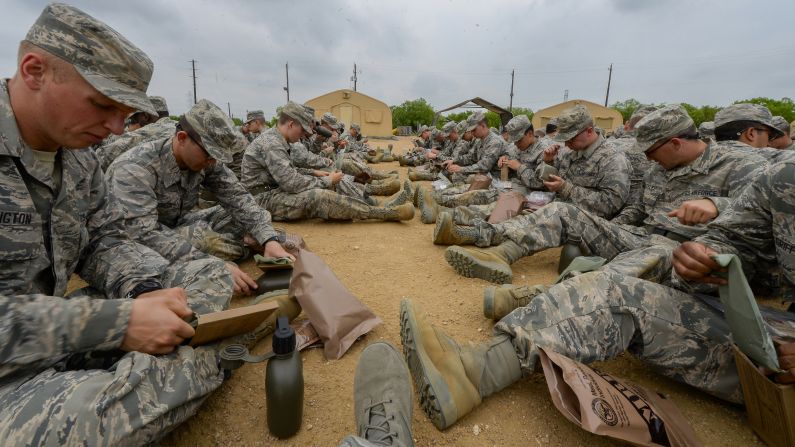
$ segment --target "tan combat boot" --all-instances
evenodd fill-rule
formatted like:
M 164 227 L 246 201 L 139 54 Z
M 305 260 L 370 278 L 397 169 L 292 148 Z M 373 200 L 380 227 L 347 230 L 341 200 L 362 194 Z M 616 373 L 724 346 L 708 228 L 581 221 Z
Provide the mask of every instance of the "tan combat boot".
M 436 180 L 437 176 L 435 173 L 428 171 L 408 170 L 408 178 L 413 181 L 431 181 Z
M 374 181 L 366 185 L 365 186 L 365 190 L 369 195 L 388 196 L 393 194 L 400 190 L 401 186 L 400 181 L 395 178 Z
M 443 207 L 437 203 L 433 197 L 432 191 L 424 190 L 418 193 L 418 207 L 420 211 L 420 219 L 422 223 L 427 224 L 435 223 L 440 212 L 453 212 L 450 208 Z
M 372 207 L 369 209 L 367 218 L 372 219 L 376 219 L 386 221 L 404 221 L 413 219 L 414 215 L 414 206 L 410 203 L 406 203 L 393 208 L 377 207 Z
M 439 245 L 470 245 L 474 244 L 478 241 L 479 235 L 477 228 L 473 226 L 469 226 L 455 225 L 452 212 L 440 211 L 436 219 L 436 225 L 434 229 L 433 243 Z
M 511 264 L 526 254 L 525 250 L 517 244 L 510 240 L 494 247 L 485 248 L 465 248 L 457 246 L 449 247 L 445 253 L 445 259 L 454 269 L 459 274 L 466 277 L 483 279 L 498 284 L 508 284 L 512 282 L 512 273 Z
M 288 292 L 285 288 L 284 290 L 276 290 L 262 294 L 254 298 L 250 304 L 259 304 L 263 302 L 274 301 L 278 304 L 278 309 L 251 332 L 225 340 L 222 345 L 233 343 L 242 344 L 251 350 L 261 340 L 271 334 L 275 330 L 277 318 L 286 315 L 291 322 L 301 313 L 302 309 L 295 297 L 288 296 Z
M 525 286 L 515 286 L 508 284 L 500 286 L 489 286 L 484 289 L 483 306 L 484 315 L 488 318 L 496 321 L 501 319 L 517 308 L 527 306 L 533 298 L 539 294 L 545 292 L 549 289 L 545 285 Z
M 467 346 L 461 346 L 443 332 L 426 321 L 423 313 L 408 300 L 402 300 L 401 305 L 401 337 L 405 356 L 417 390 L 421 407 L 437 428 L 443 430 L 473 410 L 486 397 L 516 382 L 522 376 L 518 357 L 509 337 L 505 336 L 495 337 L 488 342 Z
M 384 203 L 384 207 L 395 207 L 407 203 L 412 199 L 413 193 L 410 181 L 406 180 L 403 184 L 403 188 L 397 193 L 392 196 Z

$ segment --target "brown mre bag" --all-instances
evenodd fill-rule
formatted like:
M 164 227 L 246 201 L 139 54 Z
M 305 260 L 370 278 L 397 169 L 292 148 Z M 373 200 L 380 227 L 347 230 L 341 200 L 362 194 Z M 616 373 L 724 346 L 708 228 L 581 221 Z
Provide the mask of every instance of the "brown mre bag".
M 468 191 L 481 190 L 487 189 L 490 187 L 492 180 L 489 176 L 482 174 L 475 174 L 473 180 L 470 185 Z
M 516 191 L 507 191 L 509 192 L 504 192 L 499 195 L 494 209 L 488 219 L 488 223 L 493 224 L 499 223 L 507 220 L 519 214 L 523 208 L 524 203 L 526 199 L 524 195 Z
M 645 389 L 589 367 L 557 353 L 539 348 L 540 359 L 553 403 L 565 417 L 585 430 L 595 434 L 609 437 L 640 446 L 698 446 L 702 445 L 683 416 L 672 402 L 656 392 Z
M 306 249 L 301 248 L 294 252 L 296 256 L 288 294 L 295 297 L 302 307 L 324 344 L 324 354 L 327 359 L 339 359 L 361 335 L 365 334 L 383 321 L 372 313 L 369 309 L 347 290 L 324 261 L 314 253 Z

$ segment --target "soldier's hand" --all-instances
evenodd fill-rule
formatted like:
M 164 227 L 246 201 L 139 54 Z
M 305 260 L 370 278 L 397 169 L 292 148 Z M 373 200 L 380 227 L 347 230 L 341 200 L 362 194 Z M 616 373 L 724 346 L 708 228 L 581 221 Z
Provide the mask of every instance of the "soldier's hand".
M 438 157 L 438 153 L 432 152 L 433 151 L 426 153 L 426 157 L 429 159 L 435 159 Z
M 786 371 L 786 372 L 776 376 L 776 381 L 787 384 L 790 383 L 795 383 L 795 342 L 783 342 L 777 344 L 776 348 L 778 356 L 779 364 L 780 368 Z
M 548 163 L 553 162 L 559 150 L 560 146 L 559 144 L 552 144 L 545 149 L 543 155 L 543 160 Z
M 462 168 L 458 165 L 453 163 L 446 167 L 449 172 L 456 173 L 460 172 Z
M 313 170 L 313 176 L 318 177 L 324 177 L 329 175 L 329 173 L 325 171 L 315 170 Z
M 564 179 L 558 176 L 554 175 L 550 175 L 548 181 L 543 182 L 545 186 L 548 190 L 552 192 L 556 192 L 563 188 L 565 181 Z
M 453 164 L 453 161 L 451 160 L 446 160 L 442 162 L 443 167 L 447 168 L 448 167 Z
M 507 155 L 503 155 L 499 157 L 497 163 L 498 167 L 502 167 L 508 159 Z
M 346 147 L 346 146 L 348 143 L 348 141 L 344 139 L 339 139 L 337 143 L 342 148 Z
M 274 240 L 266 243 L 263 253 L 264 257 L 270 257 L 277 258 L 286 257 L 295 262 L 295 257 L 290 253 L 286 251 L 282 245 L 278 242 Z
M 506 165 L 512 170 L 516 171 L 520 168 L 521 164 L 518 160 L 514 160 L 512 159 L 506 161 L 505 164 Z
M 334 185 L 338 184 L 341 180 L 343 176 L 343 174 L 341 171 L 337 171 L 332 173 L 328 176 L 331 178 L 332 185 Z
M 182 319 L 192 316 L 192 311 L 187 304 L 187 296 L 185 290 L 181 288 L 171 288 L 146 293 L 141 295 L 133 301 L 130 317 L 125 335 L 120 348 L 125 351 L 136 351 L 151 354 L 165 354 L 173 351 L 182 341 L 194 335 L 194 329 Z
M 684 225 L 694 225 L 708 222 L 718 216 L 718 210 L 713 201 L 709 199 L 699 199 L 684 202 L 679 208 L 668 213 L 668 217 L 675 217 Z
M 233 287 L 234 293 L 238 293 L 249 294 L 253 292 L 253 290 L 257 289 L 257 284 L 250 276 L 241 270 L 237 264 L 230 262 L 225 263 L 227 269 L 231 274 L 233 278 Z
M 716 263 L 712 257 L 716 252 L 710 248 L 697 242 L 689 241 L 683 243 L 673 251 L 673 266 L 676 272 L 683 278 L 690 281 L 722 285 L 727 284 L 726 279 L 712 275 L 713 272 L 726 270 Z

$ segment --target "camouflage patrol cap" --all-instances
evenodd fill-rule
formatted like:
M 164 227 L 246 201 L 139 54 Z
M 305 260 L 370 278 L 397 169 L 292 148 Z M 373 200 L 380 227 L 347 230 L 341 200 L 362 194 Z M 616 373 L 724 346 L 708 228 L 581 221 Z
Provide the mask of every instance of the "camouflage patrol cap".
M 748 121 L 757 122 L 771 129 L 770 139 L 776 138 L 782 135 L 781 131 L 774 126 L 772 122 L 773 116 L 767 107 L 758 104 L 744 103 L 730 105 L 717 112 L 714 119 L 715 127 L 719 128 L 727 124 L 737 121 Z
M 426 125 L 422 125 L 418 130 L 418 135 L 420 135 L 424 132 L 426 131 L 430 131 L 430 128 Z
M 158 114 L 145 94 L 153 73 L 153 63 L 145 53 L 108 25 L 69 5 L 58 3 L 47 5 L 25 36 L 26 41 L 73 65 L 76 71 L 92 86 L 102 94 L 115 101 L 133 108 L 154 115 Z
M 228 163 L 232 161 L 232 154 L 242 152 L 248 144 L 247 140 L 237 128 L 232 120 L 217 106 L 208 100 L 202 98 L 184 115 L 184 119 L 201 139 L 201 144 L 211 157 L 223 163 Z
M 250 123 L 250 122 L 258 119 L 265 120 L 264 110 L 254 110 L 252 111 L 248 111 L 247 114 L 245 123 Z
M 522 139 L 527 130 L 531 129 L 532 125 L 529 119 L 526 115 L 519 115 L 512 118 L 505 126 L 504 130 L 508 132 L 508 138 L 510 143 L 515 143 Z
M 706 121 L 701 123 L 698 127 L 698 132 L 701 137 L 714 138 L 715 136 L 715 123 L 712 121 Z
M 457 128 L 457 123 L 454 121 L 449 121 L 442 126 L 442 131 L 447 134 L 448 134 L 452 131 Z
M 771 122 L 773 125 L 773 127 L 785 134 L 788 134 L 790 131 L 790 124 L 784 117 L 780 116 L 774 116 Z
M 168 109 L 167 104 L 165 98 L 158 96 L 149 96 L 148 98 L 153 107 L 156 112 L 161 113 L 168 113 Z
M 663 107 L 649 114 L 640 120 L 635 126 L 636 136 L 636 141 L 631 150 L 637 153 L 645 153 L 652 149 L 658 143 L 674 137 L 681 136 L 690 133 L 695 134 L 696 130 L 695 124 L 686 111 L 680 104 L 671 104 Z
M 361 128 L 359 124 L 357 123 L 351 123 L 350 128 L 354 129 L 358 132 L 362 131 L 361 130 Z
M 297 121 L 308 134 L 313 134 L 312 124 L 314 120 L 313 114 L 309 112 L 308 107 L 290 100 L 282 109 L 282 113 Z
M 563 110 L 556 120 L 558 133 L 553 138 L 554 141 L 563 142 L 570 140 L 589 127 L 593 127 L 593 119 L 585 106 L 578 104 L 573 107 Z
M 456 128 L 459 134 L 462 134 L 466 132 L 466 120 L 463 120 L 457 123 Z
M 472 114 L 467 118 L 465 131 L 473 131 L 478 124 L 486 120 L 484 113 L 479 111 Z
M 332 127 L 336 127 L 338 123 L 337 119 L 334 115 L 329 112 L 327 112 L 322 115 L 321 122 L 331 125 Z
M 441 132 L 439 129 L 434 127 L 430 129 L 430 139 L 432 140 L 436 138 Z
M 628 121 L 632 127 L 641 119 L 659 108 L 659 106 L 651 105 L 642 105 L 636 109 L 630 117 Z

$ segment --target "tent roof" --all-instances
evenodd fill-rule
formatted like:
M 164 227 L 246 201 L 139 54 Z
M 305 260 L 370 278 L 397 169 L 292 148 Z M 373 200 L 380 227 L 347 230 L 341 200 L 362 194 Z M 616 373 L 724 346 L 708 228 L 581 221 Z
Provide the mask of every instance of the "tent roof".
M 440 114 L 447 111 L 459 108 L 484 108 L 499 114 L 502 125 L 505 126 L 513 116 L 511 112 L 479 97 L 475 97 L 436 112 L 433 123 L 435 124 Z

